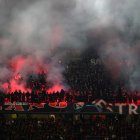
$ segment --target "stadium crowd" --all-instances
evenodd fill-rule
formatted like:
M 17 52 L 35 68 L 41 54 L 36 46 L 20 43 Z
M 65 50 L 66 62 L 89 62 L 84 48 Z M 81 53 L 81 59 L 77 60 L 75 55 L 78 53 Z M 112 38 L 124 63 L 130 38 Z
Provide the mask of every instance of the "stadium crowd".
M 48 102 L 58 101 L 59 102 L 63 101 L 70 102 L 74 102 L 79 101 L 88 102 L 92 101 L 96 99 L 103 99 L 109 102 L 127 102 L 131 103 L 132 101 L 136 103 L 140 98 L 139 92 L 137 91 L 132 91 L 126 87 L 125 86 L 127 79 L 126 81 L 127 78 L 118 77 L 118 78 L 114 80 L 109 72 L 102 63 L 102 61 L 96 56 L 95 55 L 93 59 L 93 53 L 92 56 L 86 56 L 81 58 L 77 60 L 72 61 L 66 65 L 65 64 L 65 69 L 64 73 L 65 79 L 64 83 L 68 84 L 70 88 L 69 90 L 54 91 L 54 92 L 48 94 L 46 89 L 50 87 L 51 85 L 50 83 L 46 81 L 46 77 L 45 73 L 39 74 L 38 76 L 39 78 L 34 80 L 31 75 L 29 78 L 27 82 L 28 87 L 32 89 L 31 93 L 27 92 L 25 93 L 20 91 L 16 91 L 11 93 L 7 93 L 7 94 L 1 92 L 0 95 L 0 103 L 7 102 L 36 102 L 38 103 L 43 102 L 47 103 Z M 44 87 L 47 86 L 49 87 Z
M 131 102 L 137 103 L 137 102 L 140 98 L 137 93 L 129 94 L 116 94 L 109 96 L 109 95 L 107 96 L 95 94 L 91 92 L 87 92 L 83 93 L 77 92 L 71 90 L 67 91 L 64 91 L 63 89 L 59 92 L 54 92 L 50 94 L 49 94 L 46 92 L 37 93 L 31 92 L 33 93 L 26 92 L 26 93 L 19 91 L 17 91 L 10 93 L 5 94 L 1 93 L 0 96 L 0 105 L 4 104 L 4 102 L 12 102 L 10 103 L 17 102 L 24 102 L 37 103 L 41 103 L 58 102 L 64 102 L 62 101 L 69 103 L 81 102 L 85 102 L 86 103 L 91 102 L 98 99 L 103 99 L 111 103 L 122 102 L 133 103 Z
M 58 117 L 49 117 L 44 119 L 38 118 L 29 118 L 9 119 L 5 119 L 7 120 L 1 119 L 0 122 L 0 136 L 1 140 L 55 140 L 139 140 L 140 138 L 140 118 L 139 116 L 135 116 L 103 115 L 81 115 L 73 116 L 69 115 L 65 116 L 66 115 L 62 115 Z

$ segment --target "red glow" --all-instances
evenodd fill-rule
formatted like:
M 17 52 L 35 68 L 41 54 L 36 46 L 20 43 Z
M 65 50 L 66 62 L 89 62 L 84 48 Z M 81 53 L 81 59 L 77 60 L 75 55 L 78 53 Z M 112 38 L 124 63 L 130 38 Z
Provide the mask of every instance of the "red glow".
M 16 57 L 18 58 L 14 58 L 11 62 L 11 65 L 14 70 L 19 72 L 19 70 L 20 72 L 25 64 L 26 60 L 24 57 Z
M 9 88 L 9 84 L 7 83 L 3 83 L 1 86 L 2 89 L 8 92 Z
M 13 92 L 17 90 L 18 92 L 20 89 L 21 92 L 25 92 L 29 91 L 30 93 L 30 89 L 27 89 L 23 83 L 19 83 L 15 80 L 13 78 L 10 82 L 10 92 Z
M 35 72 L 39 74 L 39 73 L 43 73 L 42 72 L 46 74 L 47 72 L 47 65 L 43 64 L 41 65 L 43 66 L 37 65 L 36 68 Z
M 6 91 L 7 92 L 21 91 L 22 92 L 31 92 L 32 90 L 32 87 L 30 87 L 31 89 L 27 88 L 27 85 L 28 75 L 37 74 L 47 74 L 47 73 L 49 69 L 49 65 L 48 65 L 41 61 L 36 59 L 37 58 L 21 56 L 18 56 L 12 59 L 11 58 L 9 65 L 10 63 L 11 73 L 11 77 L 8 79 L 9 80 L 1 85 L 0 85 L 2 89 Z M 48 93 L 59 92 L 63 89 L 63 85 L 62 87 L 61 85 L 56 83 L 51 88 L 47 90 Z M 35 80 L 34 84 L 36 82 Z M 43 86 L 44 88 L 44 85 Z
M 31 90 L 27 88 L 26 87 L 25 80 L 24 82 L 22 78 L 22 74 L 21 74 L 25 66 L 26 66 L 27 60 L 26 58 L 22 56 L 20 56 L 13 58 L 10 62 L 10 66 L 12 67 L 13 75 L 12 75 L 10 80 L 9 78 L 8 87 L 8 91 L 12 92 L 17 91 L 25 92 L 29 91 L 30 92 Z
M 47 92 L 51 94 L 51 93 L 59 91 L 57 92 L 60 92 L 63 88 L 64 90 L 64 87 L 60 85 L 54 85 L 53 87 L 47 90 Z
M 23 70 L 24 70 L 29 73 L 29 72 L 42 73 L 42 72 L 47 73 L 47 65 L 42 62 L 41 63 L 38 59 L 37 61 L 36 58 L 30 57 L 26 57 L 28 58 L 21 56 L 17 57 L 16 57 L 10 61 L 10 64 L 15 73 L 16 74 L 21 72 L 21 74 Z

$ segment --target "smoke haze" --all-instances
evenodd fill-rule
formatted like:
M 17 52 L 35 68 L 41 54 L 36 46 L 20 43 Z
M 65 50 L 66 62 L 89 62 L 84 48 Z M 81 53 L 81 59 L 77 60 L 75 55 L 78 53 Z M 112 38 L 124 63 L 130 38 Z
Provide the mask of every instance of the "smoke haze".
M 89 31 L 92 32 L 91 37 L 94 45 L 91 47 L 96 47 L 100 57 L 103 60 L 104 64 L 110 71 L 113 75 L 117 75 L 115 69 L 119 70 L 125 76 L 129 77 L 128 86 L 133 89 L 139 89 L 140 73 L 139 55 L 140 51 L 139 40 L 140 34 L 139 30 L 140 24 L 140 19 L 139 15 L 140 11 L 140 1 L 138 0 L 97 0 L 35 0 L 0 0 L 0 82 L 2 86 L 8 88 L 6 84 L 8 79 L 10 78 L 10 84 L 16 86 L 13 90 L 19 85 L 21 86 L 17 89 L 25 89 L 25 81 L 19 84 L 14 81 L 14 85 L 12 77 L 20 73 L 21 73 L 25 80 L 29 72 L 39 72 L 40 70 L 44 70 L 48 72 L 48 78 L 55 86 L 56 82 L 59 87 L 64 87 L 64 78 L 63 74 L 64 69 L 62 65 L 58 63 L 58 61 L 68 59 L 66 53 L 69 48 L 82 53 L 88 46 L 87 35 Z

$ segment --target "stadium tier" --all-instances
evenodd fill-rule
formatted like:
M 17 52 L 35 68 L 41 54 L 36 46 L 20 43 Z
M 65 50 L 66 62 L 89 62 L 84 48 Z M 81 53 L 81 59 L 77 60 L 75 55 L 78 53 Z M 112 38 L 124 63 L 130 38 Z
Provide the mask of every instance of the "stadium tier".
M 28 118 L 8 119 L 1 119 L 0 122 L 0 136 L 1 140 L 20 140 L 18 139 L 25 140 L 57 140 L 109 140 L 139 140 L 140 138 L 140 118 L 138 115 L 134 116 L 121 115 L 97 115 L 99 116 L 93 115 L 70 115 L 64 116 L 66 115 L 62 115 L 54 116 L 56 115 L 52 115 L 50 116 L 46 116 L 46 118 L 31 118 L 33 117 Z

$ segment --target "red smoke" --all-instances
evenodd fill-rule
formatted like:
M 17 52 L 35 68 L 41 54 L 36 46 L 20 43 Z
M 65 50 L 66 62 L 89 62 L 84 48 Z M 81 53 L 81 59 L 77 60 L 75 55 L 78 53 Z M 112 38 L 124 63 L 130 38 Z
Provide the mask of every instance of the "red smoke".
M 16 71 L 20 72 L 25 64 L 26 60 L 24 57 L 19 57 L 12 59 L 10 62 L 10 64 L 13 70 Z
M 18 92 L 19 90 L 23 92 L 28 92 L 26 91 L 30 92 L 32 90 L 25 87 L 27 86 L 22 83 L 18 83 L 17 80 L 13 79 L 11 79 L 9 85 L 10 83 L 10 92 L 13 92 L 17 90 Z
M 60 85 L 56 85 L 58 84 L 55 85 L 51 88 L 46 91 L 51 94 L 51 93 L 59 91 L 57 92 L 60 92 L 63 88 L 64 90 L 64 87 Z
M 5 90 L 3 91 L 10 92 L 18 91 L 20 90 L 22 92 L 30 92 L 33 90 L 28 87 L 27 86 L 27 80 L 29 75 L 32 74 L 39 74 L 43 73 L 43 74 L 47 75 L 47 68 L 49 67 L 48 65 L 43 63 L 44 62 L 38 62 L 34 57 L 34 59 L 31 57 L 18 56 L 10 60 L 9 64 L 11 68 L 11 75 L 9 79 L 1 85 L 1 88 Z M 52 87 L 51 87 L 46 91 L 49 93 L 60 91 L 63 89 L 63 85 L 62 87 L 61 85 L 56 83 L 56 84 L 53 83 Z M 46 84 L 48 84 L 47 82 Z

